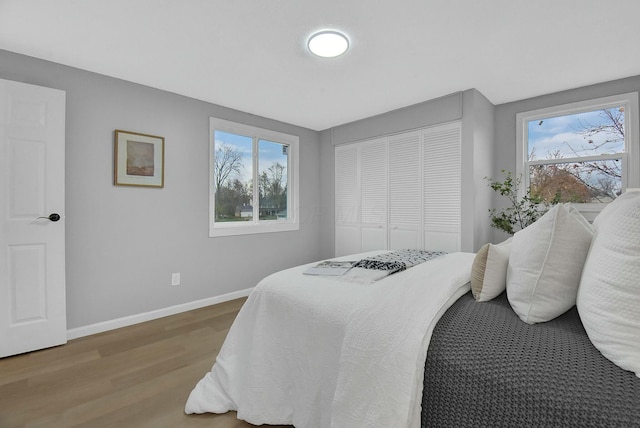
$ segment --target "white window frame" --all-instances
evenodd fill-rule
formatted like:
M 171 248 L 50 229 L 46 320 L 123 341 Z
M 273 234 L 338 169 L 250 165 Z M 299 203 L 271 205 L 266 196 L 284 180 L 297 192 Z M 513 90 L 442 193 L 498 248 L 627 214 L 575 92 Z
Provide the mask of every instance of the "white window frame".
M 632 92 L 617 95 L 544 108 L 516 114 L 516 176 L 522 178 L 522 185 L 519 190 L 519 197 L 524 196 L 526 191 L 529 187 L 528 134 L 528 122 L 546 118 L 574 114 L 619 106 L 623 106 L 625 110 L 625 151 L 620 155 L 602 155 L 599 159 L 622 158 L 622 192 L 629 188 L 640 187 L 640 153 L 638 115 L 638 92 Z M 582 204 L 574 204 L 582 213 L 593 216 L 603 209 L 606 203 L 586 203 Z M 543 163 L 562 163 L 581 162 L 594 159 L 589 157 L 577 158 L 565 158 L 557 160 L 551 160 Z
M 209 169 L 209 237 L 215 237 L 291 231 L 299 230 L 299 137 L 297 136 L 225 120 L 210 116 Z M 215 131 L 221 131 L 246 136 L 253 137 L 253 157 L 252 161 L 253 169 L 253 217 L 251 221 L 241 222 L 215 222 L 215 176 L 214 172 L 215 164 Z M 287 192 L 287 203 L 288 217 L 284 220 L 259 220 L 258 181 L 259 177 L 258 170 L 258 154 L 257 145 L 259 140 L 265 140 L 284 144 L 289 146 L 287 172 L 288 183 Z

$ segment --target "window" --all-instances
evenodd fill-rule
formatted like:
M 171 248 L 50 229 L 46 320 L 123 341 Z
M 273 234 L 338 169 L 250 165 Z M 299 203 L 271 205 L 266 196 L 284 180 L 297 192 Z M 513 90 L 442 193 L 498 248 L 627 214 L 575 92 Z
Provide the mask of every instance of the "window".
M 210 236 L 223 236 L 298 230 L 298 154 L 299 138 L 295 136 L 214 118 L 210 118 Z
M 639 187 L 638 104 L 637 92 L 620 95 L 526 112 L 517 114 L 517 165 L 516 172 L 523 180 L 523 189 L 529 189 L 531 196 L 550 203 L 563 202 L 573 202 L 583 212 L 597 212 L 607 203 L 614 199 L 629 187 Z

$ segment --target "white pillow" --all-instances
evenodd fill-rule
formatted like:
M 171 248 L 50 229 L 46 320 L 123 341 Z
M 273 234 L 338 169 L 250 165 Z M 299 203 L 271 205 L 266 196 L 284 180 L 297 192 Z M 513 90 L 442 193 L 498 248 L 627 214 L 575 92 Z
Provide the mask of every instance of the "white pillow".
M 555 206 L 534 223 L 514 235 L 507 270 L 507 297 L 513 309 L 524 322 L 531 324 L 548 321 L 562 314 L 575 305 L 577 292 L 583 267 L 593 235 L 593 228 L 577 210 L 569 204 Z
M 471 283 L 471 288 L 474 299 L 479 302 L 485 302 L 493 299 L 502 293 L 506 287 L 506 275 L 512 238 L 509 239 L 499 244 L 493 244 L 489 243 L 482 246 L 478 252 L 472 266 Z
M 627 192 L 608 205 L 594 220 L 595 236 L 585 265 L 577 299 L 577 307 L 584 326 L 592 343 L 604 356 L 623 369 L 635 372 L 636 376 L 640 377 L 640 192 Z

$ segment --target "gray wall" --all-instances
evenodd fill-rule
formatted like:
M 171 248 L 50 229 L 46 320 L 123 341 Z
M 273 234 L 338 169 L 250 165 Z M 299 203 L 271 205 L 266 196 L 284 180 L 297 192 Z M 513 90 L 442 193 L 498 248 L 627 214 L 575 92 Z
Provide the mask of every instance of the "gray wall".
M 502 178 L 501 169 L 515 172 L 516 165 L 516 114 L 522 112 L 559 105 L 636 91 L 640 91 L 640 75 L 629 78 L 588 86 L 518 101 L 497 106 L 495 112 L 495 136 L 493 178 Z M 493 242 L 498 242 L 509 236 L 501 232 L 493 229 Z M 493 206 L 498 207 L 505 207 L 504 199 L 494 194 Z
M 485 96 L 475 89 L 470 89 L 463 92 L 462 147 L 462 250 L 475 252 L 484 244 L 491 241 L 492 232 L 488 213 L 493 201 L 493 192 L 488 186 L 485 177 L 491 176 L 493 169 L 493 159 L 495 107 Z
M 320 198 L 322 209 L 322 214 L 320 221 L 322 233 L 319 242 L 319 247 L 321 258 L 329 258 L 334 256 L 335 242 L 335 192 L 334 183 L 335 170 L 334 147 L 332 143 L 332 136 L 333 130 L 329 129 L 321 132 L 321 136 L 320 168 L 321 172 L 320 177 Z
M 463 189 L 464 251 L 474 250 L 487 241 L 498 242 L 506 237 L 488 226 L 488 207 L 504 205 L 486 186 L 485 176 L 500 177 L 500 169 L 515 170 L 515 113 L 571 102 L 640 90 L 640 76 L 547 95 L 494 107 L 480 92 L 472 89 L 333 128 L 320 133 L 123 81 L 0 50 L 0 78 L 60 89 L 67 91 L 66 216 L 67 226 L 67 294 L 69 327 L 74 328 L 228 293 L 252 287 L 267 274 L 294 265 L 332 256 L 334 251 L 334 145 L 462 119 L 464 183 L 473 183 Z M 219 238 L 208 238 L 208 119 L 210 115 L 300 136 L 301 202 L 302 222 L 300 231 L 295 232 Z M 121 129 L 164 136 L 166 140 L 165 189 L 116 187 L 112 185 L 113 129 Z M 182 286 L 170 287 L 170 272 L 182 272 Z
M 462 93 L 458 92 L 410 106 L 335 127 L 331 129 L 331 140 L 333 145 L 341 144 L 363 140 L 379 136 L 397 133 L 461 119 L 463 114 Z
M 74 328 L 216 296 L 253 287 L 264 276 L 281 269 L 319 259 L 320 215 L 320 133 L 120 80 L 0 50 L 0 78 L 65 90 L 67 95 L 66 152 L 66 255 L 68 328 Z M 219 238 L 208 238 L 208 133 L 210 116 L 226 119 L 297 135 L 300 139 L 300 193 L 301 225 L 300 231 Z M 159 189 L 113 186 L 113 133 L 115 129 L 159 135 L 165 138 L 165 188 Z M 181 272 L 182 286 L 170 287 L 171 272 Z

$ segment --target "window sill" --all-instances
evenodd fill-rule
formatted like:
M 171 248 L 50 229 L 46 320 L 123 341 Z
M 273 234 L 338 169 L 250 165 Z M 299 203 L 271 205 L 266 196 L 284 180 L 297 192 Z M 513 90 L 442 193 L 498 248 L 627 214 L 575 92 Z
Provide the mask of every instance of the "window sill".
M 572 207 L 573 205 L 591 224 L 595 218 L 609 203 L 572 203 Z
M 267 223 L 244 223 L 240 224 L 236 223 L 230 224 L 215 224 L 210 226 L 209 237 L 217 237 L 243 235 L 270 233 L 294 231 L 299 230 L 299 223 L 286 221 L 274 221 Z

